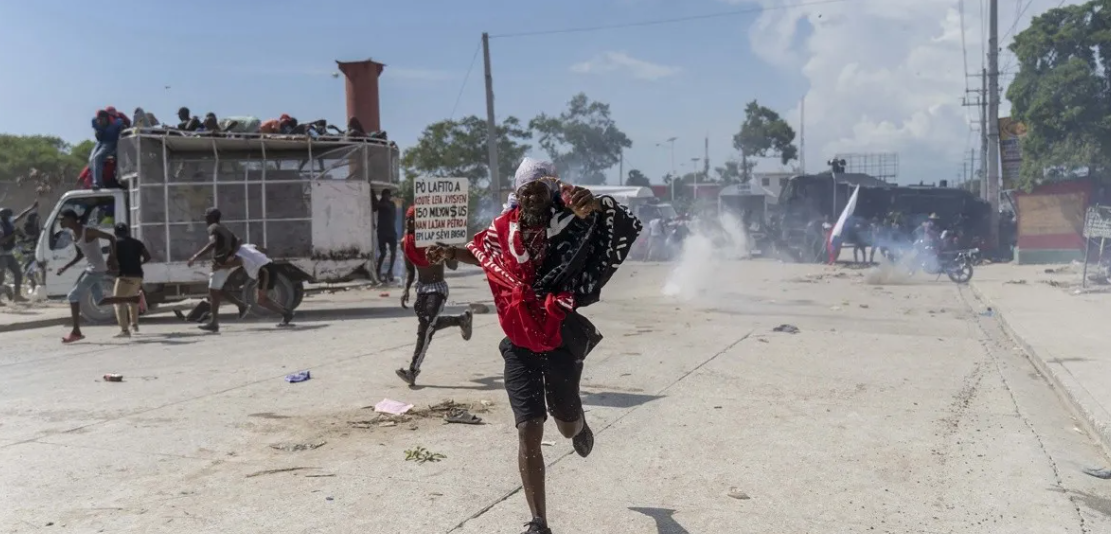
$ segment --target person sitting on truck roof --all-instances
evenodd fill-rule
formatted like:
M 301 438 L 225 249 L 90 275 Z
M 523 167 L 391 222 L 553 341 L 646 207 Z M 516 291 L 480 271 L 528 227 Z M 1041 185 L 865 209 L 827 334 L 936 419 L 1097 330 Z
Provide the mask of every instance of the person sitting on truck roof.
M 118 119 L 122 124 L 122 128 L 125 129 L 131 128 L 132 122 L 130 118 L 116 110 L 115 106 L 109 106 L 105 108 L 105 111 L 109 113 L 110 117 L 114 119 Z
M 96 143 L 89 157 L 89 164 L 91 168 L 92 185 L 95 190 L 104 187 L 103 175 L 105 162 L 109 156 L 114 156 L 120 134 L 123 128 L 123 123 L 117 118 L 113 118 L 107 110 L 99 110 L 91 123 L 95 133 Z
M 143 108 L 137 107 L 133 114 L 133 125 L 137 128 L 150 128 L 160 126 L 159 122 L 153 113 L 146 112 Z
M 222 264 L 222 267 L 233 269 L 241 266 L 257 289 L 257 301 L 259 305 L 282 316 L 282 322 L 276 326 L 281 327 L 290 327 L 294 316 L 293 312 L 284 308 L 269 298 L 268 291 L 273 290 L 276 284 L 277 270 L 271 259 L 254 245 L 250 244 L 240 244 L 230 258 Z
M 212 251 L 212 268 L 209 278 L 209 299 L 211 307 L 211 319 L 209 323 L 201 325 L 199 329 L 214 333 L 219 332 L 219 307 L 222 299 L 226 299 L 236 305 L 239 310 L 239 319 L 245 317 L 248 311 L 248 306 L 223 288 L 231 274 L 239 266 L 223 267 L 224 263 L 228 262 L 238 248 L 240 242 L 237 236 L 220 223 L 222 215 L 219 209 L 213 207 L 206 210 L 205 215 L 205 221 L 208 226 L 209 242 L 193 255 L 188 261 L 187 265 L 191 267 L 201 255 Z
M 350 138 L 355 137 L 366 137 L 367 135 L 360 121 L 355 117 L 351 117 L 348 122 L 346 131 L 344 133 L 345 136 Z
M 121 186 L 116 179 L 116 157 L 108 157 L 105 161 L 103 169 L 103 178 L 105 188 L 117 188 Z M 92 172 L 90 165 L 86 165 L 83 169 L 77 180 L 78 186 L 85 189 L 89 189 L 93 188 Z
M 198 131 L 217 133 L 222 133 L 226 131 L 225 127 L 221 127 L 221 122 L 213 112 L 208 112 L 206 115 L 201 127 Z M 229 121 L 227 124 L 227 128 L 234 128 L 238 125 L 237 121 Z
M 178 111 L 178 117 L 180 121 L 176 129 L 193 132 L 199 130 L 202 125 L 200 119 L 195 116 L 192 116 L 189 107 L 181 107 Z
M 223 132 L 238 133 L 258 133 L 260 128 L 261 121 L 257 117 L 249 116 L 235 116 L 224 118 L 219 120 L 219 125 Z

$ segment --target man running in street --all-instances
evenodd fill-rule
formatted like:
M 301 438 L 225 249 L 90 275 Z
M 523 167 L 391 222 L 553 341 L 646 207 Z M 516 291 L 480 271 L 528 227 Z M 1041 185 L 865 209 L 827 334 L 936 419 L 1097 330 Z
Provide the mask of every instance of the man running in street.
M 417 297 L 413 307 L 419 321 L 416 345 L 413 356 L 408 368 L 401 368 L 396 371 L 397 375 L 410 386 L 414 385 L 433 335 L 439 330 L 459 326 L 464 340 L 470 340 L 472 333 L 473 314 L 470 310 L 458 315 L 442 315 L 450 291 L 445 278 L 445 268 L 443 263 L 432 263 L 428 260 L 425 248 L 416 247 L 415 228 L 415 207 L 410 207 L 406 213 L 405 224 L 405 232 L 402 238 L 402 242 L 406 271 L 406 285 L 401 301 L 402 308 L 406 307 L 414 280 L 417 277 Z
M 225 299 L 237 306 L 239 311 L 238 315 L 240 319 L 246 316 L 248 309 L 247 305 L 229 292 L 224 290 L 224 286 L 232 273 L 238 266 L 228 268 L 221 266 L 230 260 L 239 246 L 239 239 L 221 223 L 222 214 L 219 209 L 213 207 L 206 210 L 205 221 L 208 226 L 209 242 L 188 260 L 188 266 L 192 266 L 199 257 L 211 251 L 212 255 L 212 270 L 209 276 L 209 300 L 211 308 L 211 317 L 208 323 L 200 325 L 199 329 L 214 333 L 219 332 L 219 318 L 218 314 L 221 299 Z
M 144 275 L 142 265 L 151 260 L 151 256 L 142 241 L 130 237 L 129 227 L 124 223 L 116 223 L 114 231 L 116 237 L 115 246 L 116 255 L 119 265 L 119 272 L 115 282 L 113 297 L 101 300 L 100 305 L 114 304 L 118 323 L 122 330 L 114 337 L 121 338 L 130 338 L 132 333 L 139 333 L 138 323 L 140 294 Z
M 257 301 L 259 305 L 281 316 L 283 321 L 276 326 L 283 327 L 292 326 L 293 312 L 284 308 L 269 298 L 268 291 L 275 289 L 276 269 L 271 259 L 256 247 L 250 244 L 240 244 L 236 250 L 233 257 L 220 266 L 226 269 L 233 269 L 242 266 L 253 284 L 257 286 Z
M 590 455 L 595 437 L 586 422 L 579 393 L 584 358 L 601 341 L 601 333 L 575 310 L 599 301 L 601 289 L 623 261 L 642 228 L 641 223 L 610 196 L 595 197 L 586 189 L 558 182 L 553 164 L 525 158 L 515 175 L 515 193 L 511 196 L 509 208 L 464 248 L 444 245 L 429 247 L 428 256 L 431 261 L 455 260 L 483 267 L 490 285 L 500 323 L 506 335 L 499 348 L 505 362 L 504 380 L 518 431 L 518 462 L 524 493 L 532 515 L 525 534 L 552 534 L 547 522 L 542 441 L 547 412 L 551 413 L 562 436 L 571 439 L 575 450 L 582 458 Z
M 73 231 L 76 256 L 72 261 L 57 270 L 58 276 L 83 259 L 87 261 L 87 266 L 68 295 L 71 310 L 72 326 L 71 333 L 62 339 L 63 343 L 71 343 L 84 339 L 80 326 L 80 301 L 91 291 L 95 303 L 103 298 L 101 285 L 108 271 L 113 271 L 117 269 L 116 252 L 116 240 L 114 236 L 93 228 L 82 225 L 76 212 L 68 208 L 61 213 L 61 228 Z M 110 243 L 107 264 L 101 249 L 100 239 L 107 239 Z

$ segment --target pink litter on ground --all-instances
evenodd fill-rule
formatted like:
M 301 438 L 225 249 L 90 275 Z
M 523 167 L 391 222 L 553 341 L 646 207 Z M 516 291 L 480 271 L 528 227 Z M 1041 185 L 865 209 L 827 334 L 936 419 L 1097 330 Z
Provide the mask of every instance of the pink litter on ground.
M 414 407 L 412 404 L 407 404 L 397 401 L 389 399 L 385 399 L 374 405 L 375 412 L 393 415 L 403 415 Z

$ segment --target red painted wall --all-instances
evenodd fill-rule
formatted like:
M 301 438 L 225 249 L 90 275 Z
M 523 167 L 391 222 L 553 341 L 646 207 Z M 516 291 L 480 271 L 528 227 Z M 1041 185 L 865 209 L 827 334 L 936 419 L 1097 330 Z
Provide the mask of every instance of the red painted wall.
M 1028 193 L 1017 193 L 1015 197 L 1018 232 L 1017 244 L 1020 249 L 1062 250 L 1071 249 L 1081 250 L 1085 247 L 1082 235 L 1086 210 L 1090 202 L 1094 187 L 1090 181 L 1071 181 L 1043 185 Z

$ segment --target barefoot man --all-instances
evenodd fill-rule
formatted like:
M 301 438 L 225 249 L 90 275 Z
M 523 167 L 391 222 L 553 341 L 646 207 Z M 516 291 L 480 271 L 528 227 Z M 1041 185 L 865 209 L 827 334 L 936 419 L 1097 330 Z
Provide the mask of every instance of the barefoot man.
M 93 302 L 99 302 L 103 297 L 101 285 L 109 272 L 117 270 L 116 251 L 116 238 L 112 235 L 82 224 L 76 212 L 70 209 L 61 212 L 60 224 L 62 228 L 71 231 L 74 236 L 74 243 L 77 254 L 70 262 L 57 270 L 57 275 L 61 276 L 64 272 L 83 259 L 87 261 L 87 266 L 68 295 L 71 311 L 72 331 L 62 339 L 62 343 L 72 343 L 84 339 L 80 326 L 80 308 L 82 299 L 90 292 L 94 298 Z M 99 240 L 102 239 L 109 241 L 109 255 L 106 263 Z
M 643 225 L 610 196 L 594 197 L 587 189 L 558 182 L 553 164 L 525 158 L 515 175 L 515 190 L 508 209 L 464 248 L 437 244 L 427 250 L 431 261 L 454 260 L 483 267 L 490 285 L 499 321 L 506 336 L 498 346 L 505 362 L 504 380 L 518 433 L 518 464 L 525 495 L 532 517 L 524 534 L 552 534 L 547 522 L 542 441 L 547 413 L 551 413 L 562 436 L 571 439 L 575 450 L 583 458 L 590 454 L 595 438 L 585 419 L 579 392 L 584 357 L 601 341 L 601 334 L 576 310 L 599 301 L 601 289 L 624 260 Z
M 414 385 L 434 333 L 445 328 L 460 326 L 463 339 L 470 340 L 472 332 L 472 313 L 469 309 L 461 315 L 442 315 L 450 291 L 446 282 L 444 263 L 429 263 L 425 248 L 416 247 L 415 224 L 415 207 L 409 207 L 405 219 L 405 231 L 402 242 L 406 271 L 406 285 L 401 301 L 402 308 L 407 306 L 415 276 L 417 280 L 417 297 L 413 307 L 419 322 L 417 336 L 417 341 L 413 357 L 408 367 L 396 370 L 397 375 L 409 385 Z

